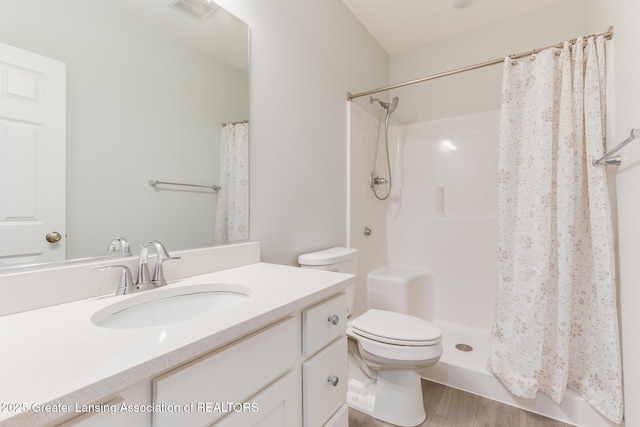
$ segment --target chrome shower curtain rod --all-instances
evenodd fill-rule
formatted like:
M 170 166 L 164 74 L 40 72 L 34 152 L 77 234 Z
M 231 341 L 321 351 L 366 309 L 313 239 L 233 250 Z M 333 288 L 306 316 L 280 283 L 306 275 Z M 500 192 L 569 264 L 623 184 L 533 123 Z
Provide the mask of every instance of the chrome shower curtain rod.
M 444 72 L 420 78 L 375 89 L 354 94 L 347 93 L 347 100 L 352 101 L 353 99 L 373 94 L 406 86 L 431 80 L 485 67 L 498 64 L 504 62 L 505 58 L 503 57 L 497 59 Z M 547 49 L 554 48 L 563 48 L 564 42 L 557 44 L 524 52 L 507 56 L 510 58 L 515 59 L 535 54 Z M 613 27 L 611 26 L 606 33 L 595 34 L 570 40 L 569 43 L 574 43 L 581 38 L 585 39 L 589 37 L 603 37 L 608 40 L 612 39 L 613 35 Z

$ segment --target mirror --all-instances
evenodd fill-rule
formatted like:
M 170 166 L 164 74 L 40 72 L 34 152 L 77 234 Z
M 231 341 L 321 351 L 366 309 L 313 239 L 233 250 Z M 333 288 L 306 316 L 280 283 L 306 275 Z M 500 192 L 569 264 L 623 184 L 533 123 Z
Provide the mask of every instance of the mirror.
M 248 26 L 209 0 L 3 0 L 0 4 L 0 42 L 66 63 L 66 157 L 66 186 L 52 191 L 57 198 L 66 198 L 66 230 L 61 234 L 65 246 L 62 260 L 106 256 L 111 240 L 119 236 L 127 238 L 134 253 L 145 240 L 160 240 L 170 250 L 248 239 L 248 175 L 238 177 L 234 168 L 240 167 L 248 174 L 248 145 L 238 148 L 244 158 L 230 166 L 221 154 L 221 133 L 236 134 L 248 144 L 247 124 L 249 107 L 248 74 Z M 228 201 L 234 197 L 246 197 L 242 200 L 232 200 L 240 214 L 235 232 L 214 236 L 220 225 L 222 198 Z M 213 185 L 222 185 L 224 190 L 243 185 L 246 196 L 215 193 Z M 0 246 L 13 246 L 20 238 L 1 238 Z M 153 180 L 198 185 L 186 186 L 167 184 L 149 185 Z M 212 12 L 202 19 L 194 18 L 189 7 L 197 13 Z M 25 257 L 22 264 L 42 261 Z

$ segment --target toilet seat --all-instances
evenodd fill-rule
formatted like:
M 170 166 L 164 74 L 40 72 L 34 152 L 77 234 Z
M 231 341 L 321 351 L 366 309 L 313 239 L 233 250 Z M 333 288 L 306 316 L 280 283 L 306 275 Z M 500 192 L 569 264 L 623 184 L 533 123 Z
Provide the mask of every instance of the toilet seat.
M 350 329 L 353 334 L 375 341 L 386 344 L 405 346 L 431 346 L 439 344 L 442 339 L 442 334 L 441 330 L 426 320 L 405 314 L 375 309 L 371 309 L 349 323 Z
M 385 343 L 367 338 L 354 333 L 353 329 L 348 327 L 346 331 L 347 336 L 353 338 L 357 343 L 363 358 L 369 366 L 376 368 L 383 366 L 396 368 L 401 367 L 405 368 L 430 366 L 441 357 L 443 351 L 442 344 L 429 345 L 425 346 L 408 346 Z

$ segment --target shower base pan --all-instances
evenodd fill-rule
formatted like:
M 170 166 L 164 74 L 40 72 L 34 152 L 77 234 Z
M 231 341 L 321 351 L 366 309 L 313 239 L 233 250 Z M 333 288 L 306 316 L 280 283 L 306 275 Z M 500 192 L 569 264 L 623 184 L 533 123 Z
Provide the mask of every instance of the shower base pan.
M 532 400 L 520 398 L 513 395 L 487 370 L 486 366 L 489 354 L 489 331 L 473 329 L 434 321 L 433 323 L 442 329 L 444 350 L 441 360 L 434 366 L 422 372 L 422 378 L 494 400 L 567 423 L 583 427 L 620 427 L 603 416 L 595 410 L 575 392 L 568 390 L 564 401 L 559 405 L 545 395 L 539 393 L 537 398 Z

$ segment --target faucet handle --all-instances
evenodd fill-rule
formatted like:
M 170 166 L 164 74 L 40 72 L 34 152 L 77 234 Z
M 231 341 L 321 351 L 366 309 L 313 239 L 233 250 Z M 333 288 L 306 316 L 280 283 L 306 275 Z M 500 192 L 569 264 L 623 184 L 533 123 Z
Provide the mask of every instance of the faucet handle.
M 181 259 L 181 256 L 170 257 L 172 256 L 166 257 L 161 257 L 159 256 L 155 266 L 154 273 L 152 281 L 153 285 L 157 287 L 161 287 L 167 285 L 166 279 L 165 279 L 163 271 L 163 265 L 164 261 Z
M 116 292 L 116 295 L 123 295 L 134 291 L 135 287 L 132 279 L 132 275 L 130 270 L 128 266 L 122 265 L 113 265 L 111 266 L 99 267 L 95 269 L 101 271 L 105 270 L 109 270 L 115 268 L 121 268 L 121 277 L 120 284 Z

